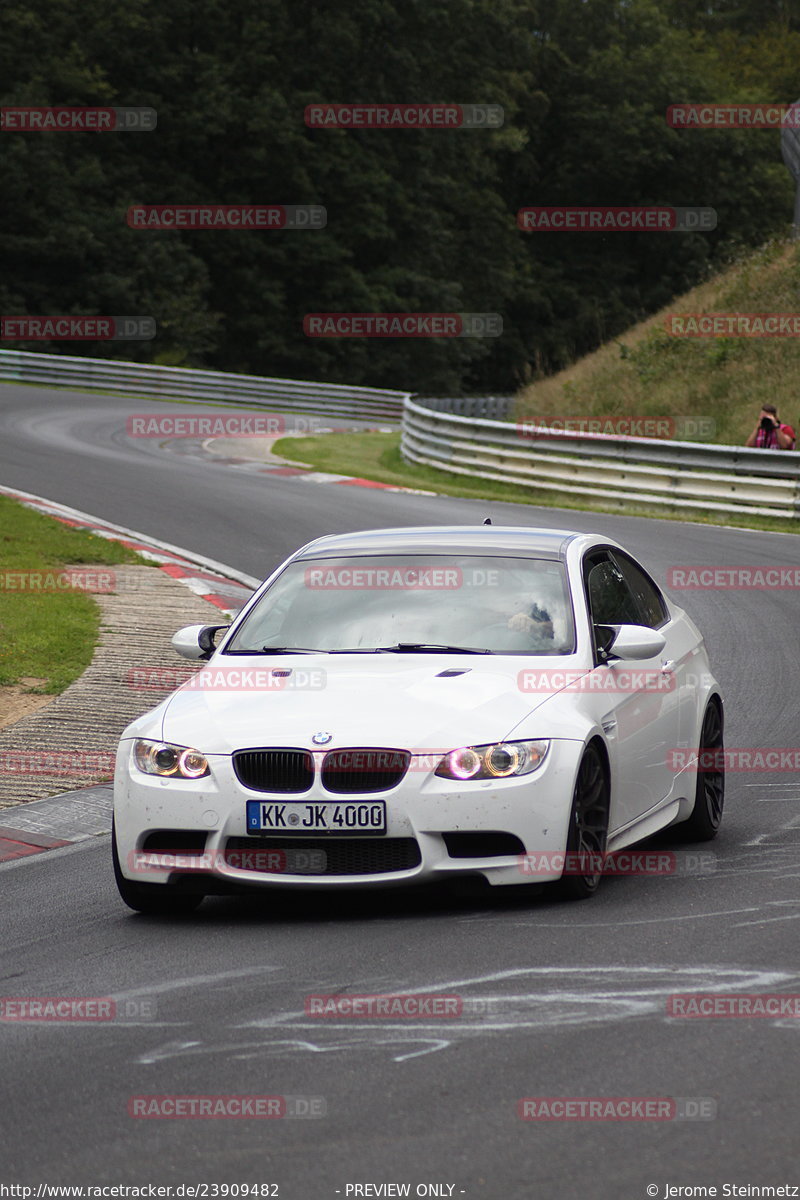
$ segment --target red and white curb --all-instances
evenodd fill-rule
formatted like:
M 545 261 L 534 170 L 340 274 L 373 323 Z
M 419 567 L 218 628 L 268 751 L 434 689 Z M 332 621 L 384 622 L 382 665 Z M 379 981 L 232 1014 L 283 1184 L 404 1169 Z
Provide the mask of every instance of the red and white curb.
M 45 850 L 60 848 L 72 843 L 18 830 L 0 826 L 0 863 L 10 861 L 40 853 Z
M 5 866 L 41 853 L 70 847 L 110 832 L 113 806 L 111 785 L 97 785 L 0 810 L 0 865 Z
M 230 456 L 227 451 L 217 452 L 214 448 L 214 441 L 231 442 L 230 438 L 208 438 L 202 442 L 202 450 L 221 464 L 246 468 L 257 473 L 315 484 L 332 484 L 382 490 L 387 492 L 431 496 L 436 496 L 437 492 L 390 484 L 373 480 L 334 473 L 310 470 L 272 453 L 271 446 L 276 442 L 286 438 L 286 433 L 272 437 L 259 438 L 258 442 L 267 443 L 269 459 Z M 350 432 L 346 430 L 329 430 L 321 429 L 309 434 L 293 434 L 297 439 L 331 432 Z M 394 429 L 359 429 L 355 432 L 394 432 Z
M 225 565 L 122 526 L 112 523 L 57 502 L 16 489 L 0 486 L 0 494 L 16 500 L 30 508 L 50 516 L 69 526 L 82 529 L 99 537 L 118 542 L 140 554 L 144 558 L 157 563 L 162 571 L 186 586 L 197 595 L 232 616 L 247 602 L 261 581 Z

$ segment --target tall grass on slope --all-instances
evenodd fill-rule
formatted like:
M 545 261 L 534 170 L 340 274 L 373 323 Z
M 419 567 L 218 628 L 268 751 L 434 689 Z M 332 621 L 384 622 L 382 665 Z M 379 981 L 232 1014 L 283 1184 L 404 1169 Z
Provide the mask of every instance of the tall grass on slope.
M 721 312 L 800 314 L 800 245 L 773 241 L 716 277 L 673 300 L 666 308 L 553 377 L 536 382 L 518 395 L 516 417 L 525 420 L 593 416 L 704 416 L 716 421 L 712 441 L 724 444 L 743 444 L 755 425 L 761 404 L 775 403 L 782 418 L 800 432 L 800 337 L 678 337 L 665 332 L 668 315 Z

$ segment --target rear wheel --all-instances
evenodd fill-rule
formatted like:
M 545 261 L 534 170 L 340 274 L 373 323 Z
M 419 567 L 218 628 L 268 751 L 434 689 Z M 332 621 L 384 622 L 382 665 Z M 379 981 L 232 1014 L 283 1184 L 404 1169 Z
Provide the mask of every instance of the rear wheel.
M 694 809 L 689 819 L 676 827 L 687 841 L 708 841 L 715 837 L 720 827 L 724 805 L 725 783 L 723 714 L 718 701 L 712 699 L 706 708 L 701 729 Z
M 154 915 L 183 915 L 191 913 L 197 908 L 204 898 L 202 894 L 184 893 L 173 884 L 164 884 L 138 883 L 128 879 L 121 873 L 114 823 L 112 818 L 112 858 L 115 880 L 120 895 L 125 904 L 132 909 L 142 913 Z
M 591 743 L 585 751 L 579 767 L 574 791 L 568 833 L 566 870 L 557 886 L 563 898 L 576 900 L 589 898 L 595 894 L 602 876 L 601 865 L 605 855 L 609 817 L 610 785 L 605 761 L 596 743 Z M 578 873 L 585 862 L 587 869 L 585 873 Z

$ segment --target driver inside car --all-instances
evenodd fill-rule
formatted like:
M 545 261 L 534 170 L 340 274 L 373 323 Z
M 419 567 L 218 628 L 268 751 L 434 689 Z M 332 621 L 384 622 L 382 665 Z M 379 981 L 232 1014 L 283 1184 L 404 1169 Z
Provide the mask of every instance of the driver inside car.
M 527 612 L 523 610 L 517 612 L 508 619 L 508 628 L 514 631 L 528 634 L 534 648 L 546 648 L 554 641 L 554 629 L 552 619 L 548 611 L 534 602 Z

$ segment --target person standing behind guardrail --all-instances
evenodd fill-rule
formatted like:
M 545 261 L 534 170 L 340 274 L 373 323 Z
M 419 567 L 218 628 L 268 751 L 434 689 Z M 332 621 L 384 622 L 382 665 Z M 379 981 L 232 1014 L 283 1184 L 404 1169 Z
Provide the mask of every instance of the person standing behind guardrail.
M 789 425 L 781 422 L 778 416 L 776 407 L 771 404 L 766 404 L 761 409 L 758 423 L 746 442 L 746 447 L 785 450 L 794 450 L 796 438 L 794 429 Z

